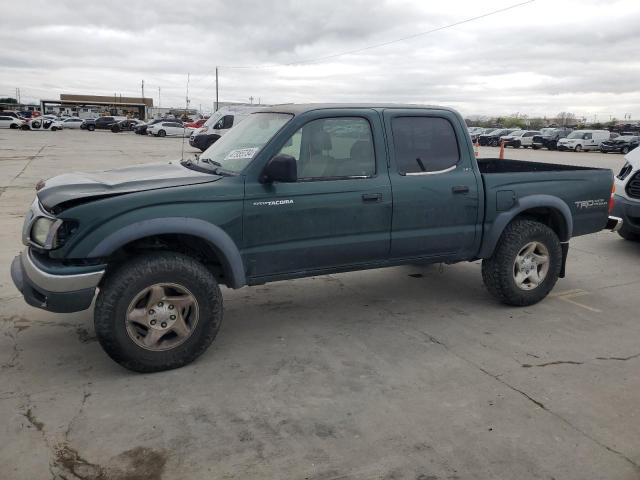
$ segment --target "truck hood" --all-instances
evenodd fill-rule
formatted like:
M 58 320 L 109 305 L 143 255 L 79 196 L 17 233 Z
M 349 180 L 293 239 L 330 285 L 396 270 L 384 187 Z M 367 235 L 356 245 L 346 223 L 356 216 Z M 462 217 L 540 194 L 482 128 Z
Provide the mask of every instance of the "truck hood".
M 216 175 L 197 171 L 186 168 L 177 161 L 167 163 L 159 163 L 143 164 L 122 168 L 92 172 L 79 172 L 60 175 L 47 180 L 37 194 L 39 200 L 43 207 L 49 210 L 63 203 L 96 197 L 103 197 L 156 189 L 205 183 L 216 181 L 223 177 Z

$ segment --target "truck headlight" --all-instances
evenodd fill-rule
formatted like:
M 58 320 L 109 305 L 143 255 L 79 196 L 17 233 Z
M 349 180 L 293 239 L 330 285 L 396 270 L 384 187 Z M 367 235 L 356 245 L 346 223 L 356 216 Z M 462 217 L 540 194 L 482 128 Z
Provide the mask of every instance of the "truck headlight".
M 62 223 L 55 220 L 43 217 L 39 217 L 33 224 L 30 237 L 33 242 L 43 247 L 47 248 L 47 244 L 52 245 L 55 234 L 54 226 L 58 223 Z

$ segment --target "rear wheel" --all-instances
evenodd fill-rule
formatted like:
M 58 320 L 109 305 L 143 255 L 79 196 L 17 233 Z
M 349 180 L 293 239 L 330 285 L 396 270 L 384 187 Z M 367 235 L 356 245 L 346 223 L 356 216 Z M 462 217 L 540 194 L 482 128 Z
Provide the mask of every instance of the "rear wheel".
M 117 269 L 107 277 L 96 300 L 94 319 L 96 334 L 101 345 L 111 358 L 126 368 L 140 372 L 151 372 L 179 368 L 191 362 L 205 351 L 217 335 L 222 321 L 222 295 L 213 274 L 201 263 L 189 256 L 171 252 L 163 252 L 143 255 Z
M 95 125 L 88 125 L 87 128 L 88 131 L 94 131 L 95 129 Z
M 20 129 L 26 131 L 30 130 L 30 127 L 28 125 L 24 125 L 20 127 Z
M 56 127 L 51 127 L 51 131 L 55 131 L 59 129 Z
M 484 259 L 482 263 L 482 274 L 484 283 L 491 294 L 503 303 L 516 306 L 525 306 L 535 304 L 547 296 L 559 278 L 562 260 L 562 253 L 559 239 L 553 230 L 540 222 L 522 219 L 514 221 L 506 227 L 491 258 Z

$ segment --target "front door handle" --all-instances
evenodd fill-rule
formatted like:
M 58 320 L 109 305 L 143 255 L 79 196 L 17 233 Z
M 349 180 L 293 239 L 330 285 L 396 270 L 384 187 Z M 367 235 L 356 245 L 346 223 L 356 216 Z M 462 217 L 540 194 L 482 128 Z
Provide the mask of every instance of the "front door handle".
M 470 192 L 469 191 L 469 187 L 465 185 L 460 185 L 456 186 L 453 186 L 452 189 L 452 193 L 459 193 L 461 194 Z
M 363 202 L 380 202 L 382 199 L 382 194 L 380 193 L 369 193 L 365 194 L 362 194 L 362 198 Z

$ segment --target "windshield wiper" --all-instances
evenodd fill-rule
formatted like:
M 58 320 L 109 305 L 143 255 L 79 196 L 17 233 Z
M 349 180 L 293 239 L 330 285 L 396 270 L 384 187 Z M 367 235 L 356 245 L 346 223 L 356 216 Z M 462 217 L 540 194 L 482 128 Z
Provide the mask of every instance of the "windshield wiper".
M 223 169 L 221 163 L 212 160 L 208 158 L 204 158 L 200 157 L 198 162 L 206 163 L 213 166 L 213 169 L 208 170 L 217 175 L 228 176 L 235 176 L 239 175 L 237 172 Z

